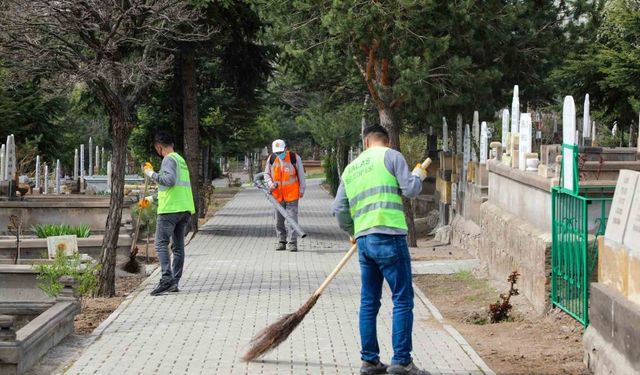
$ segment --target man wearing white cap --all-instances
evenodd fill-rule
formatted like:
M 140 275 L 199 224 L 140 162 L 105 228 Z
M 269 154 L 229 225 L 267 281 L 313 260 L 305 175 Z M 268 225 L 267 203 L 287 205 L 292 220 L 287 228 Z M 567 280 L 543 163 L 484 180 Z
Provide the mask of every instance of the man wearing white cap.
M 303 197 L 306 186 L 305 175 L 304 169 L 301 158 L 296 154 L 288 150 L 284 141 L 279 139 L 272 143 L 272 153 L 267 161 L 265 169 L 265 180 L 271 191 L 274 198 L 285 208 L 291 219 L 297 222 L 298 218 L 298 200 Z M 276 210 L 276 232 L 279 240 L 276 250 L 281 251 L 287 249 L 287 239 L 288 241 L 288 249 L 293 252 L 297 251 L 297 233 L 291 228 L 285 225 L 285 217 Z

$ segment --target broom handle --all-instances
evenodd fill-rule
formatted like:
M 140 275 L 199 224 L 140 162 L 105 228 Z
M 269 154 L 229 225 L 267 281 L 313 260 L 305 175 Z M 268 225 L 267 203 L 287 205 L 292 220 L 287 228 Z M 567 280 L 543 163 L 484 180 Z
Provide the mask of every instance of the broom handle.
M 355 243 L 350 249 L 343 257 L 335 268 L 327 278 L 323 282 L 318 289 L 314 292 L 313 296 L 317 296 L 321 295 L 331 282 L 342 269 L 346 264 L 350 258 L 357 250 L 357 246 Z
M 139 212 L 136 221 L 131 246 L 130 253 L 133 254 L 133 252 L 136 247 L 137 242 L 139 233 L 139 229 L 142 211 L 142 208 L 139 208 Z M 146 196 L 148 189 L 148 180 L 146 175 L 145 174 L 144 179 L 143 199 L 147 197 Z

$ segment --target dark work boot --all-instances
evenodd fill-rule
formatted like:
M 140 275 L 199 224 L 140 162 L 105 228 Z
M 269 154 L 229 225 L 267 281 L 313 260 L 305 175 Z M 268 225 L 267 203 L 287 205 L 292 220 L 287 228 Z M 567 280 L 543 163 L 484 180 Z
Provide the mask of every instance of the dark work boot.
M 377 364 L 372 363 L 367 361 L 362 361 L 362 365 L 360 370 L 360 374 L 363 375 L 386 374 L 388 366 L 379 361 L 378 362 Z
M 173 290 L 178 288 L 177 287 L 174 283 L 173 283 L 169 281 L 163 281 L 161 280 L 158 285 L 150 294 L 150 295 L 155 296 L 159 295 L 163 293 L 175 291 Z
M 387 374 L 406 375 L 431 375 L 431 373 L 425 370 L 421 370 L 412 362 L 407 365 L 403 366 L 404 365 L 390 365 L 387 370 Z
M 290 252 L 296 252 L 298 251 L 297 244 L 296 242 L 291 242 L 288 244 L 288 248 Z
M 282 251 L 286 250 L 286 242 L 280 241 L 276 247 L 275 251 Z

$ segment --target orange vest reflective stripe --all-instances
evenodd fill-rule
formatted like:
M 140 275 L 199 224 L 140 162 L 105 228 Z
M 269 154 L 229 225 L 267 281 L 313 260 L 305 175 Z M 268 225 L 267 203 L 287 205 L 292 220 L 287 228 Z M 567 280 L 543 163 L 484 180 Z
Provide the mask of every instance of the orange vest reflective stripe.
M 291 162 L 291 155 L 288 150 L 283 161 L 277 155 L 271 167 L 271 173 L 272 181 L 278 184 L 278 186 L 272 193 L 275 199 L 280 202 L 284 201 L 291 202 L 298 200 L 300 193 L 300 184 L 297 175 L 296 167 Z

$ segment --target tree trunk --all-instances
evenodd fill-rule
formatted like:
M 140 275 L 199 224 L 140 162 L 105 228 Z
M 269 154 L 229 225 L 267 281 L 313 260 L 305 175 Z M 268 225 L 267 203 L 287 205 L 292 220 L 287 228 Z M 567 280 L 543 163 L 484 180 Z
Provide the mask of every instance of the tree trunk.
M 396 150 L 400 151 L 400 134 L 399 125 L 396 120 L 392 108 L 388 105 L 382 108 L 378 108 L 380 123 L 388 131 L 390 140 L 390 147 Z M 402 198 L 408 230 L 407 242 L 410 247 L 417 247 L 417 242 L 413 210 L 410 199 L 404 197 Z
M 196 210 L 196 214 L 191 226 L 195 231 L 197 227 L 197 218 L 200 212 L 204 212 L 203 194 L 201 194 L 202 176 L 200 168 L 201 149 L 200 144 L 198 112 L 197 86 L 196 81 L 195 51 L 190 47 L 186 47 L 182 49 L 182 62 L 181 60 L 182 74 L 183 120 L 184 130 L 184 147 L 185 159 L 189 168 L 191 184 Z
M 124 193 L 124 185 L 127 145 L 131 127 L 127 119 L 121 113 L 116 116 L 111 116 L 112 136 L 112 163 L 111 186 L 110 204 L 102 246 L 101 261 L 100 259 L 101 267 L 99 276 L 98 287 L 96 294 L 99 297 L 111 297 L 115 296 L 115 280 L 116 252 L 122 217 L 122 213 Z

